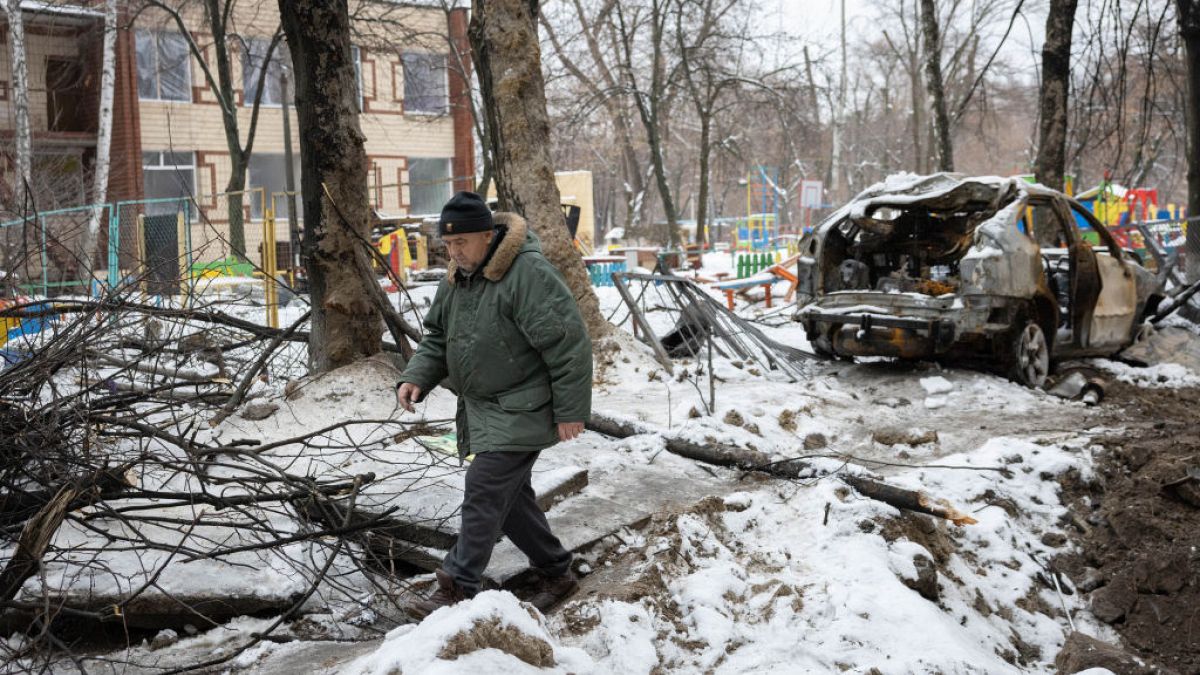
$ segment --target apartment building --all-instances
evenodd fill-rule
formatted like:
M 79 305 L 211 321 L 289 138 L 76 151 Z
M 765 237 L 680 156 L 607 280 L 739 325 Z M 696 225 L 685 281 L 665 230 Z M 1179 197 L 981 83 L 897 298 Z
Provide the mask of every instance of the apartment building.
M 228 55 L 241 143 L 254 131 L 243 204 L 247 252 L 254 260 L 262 231 L 253 224 L 272 206 L 280 220 L 290 220 L 283 193 L 286 182 L 285 98 L 289 105 L 291 143 L 295 157 L 295 184 L 299 186 L 299 139 L 290 81 L 291 60 L 282 38 L 268 60 L 268 48 L 280 28 L 276 2 L 240 2 L 232 6 L 225 45 L 217 45 L 202 3 L 180 0 L 176 13 L 132 4 L 124 10 L 117 42 L 117 72 L 109 201 L 191 198 L 191 235 L 197 249 L 227 236 L 229 216 L 224 199 L 232 168 L 219 99 L 214 93 L 220 48 Z M 466 10 L 398 2 L 351 0 L 352 37 L 367 163 L 363 171 L 373 209 L 382 217 L 435 213 L 455 189 L 468 189 L 472 183 L 474 148 L 466 77 L 470 77 Z M 24 14 L 35 157 L 43 176 L 56 173 L 53 206 L 86 204 L 94 155 L 103 22 L 95 2 L 66 5 L 26 2 Z M 5 41 L 0 63 L 0 139 L 11 139 L 15 125 L 10 92 L 11 67 L 7 25 L 0 35 Z M 133 207 L 148 218 L 175 207 L 165 201 Z M 8 151 L 2 171 L 9 187 L 15 174 Z M 205 258 L 221 255 L 218 247 Z

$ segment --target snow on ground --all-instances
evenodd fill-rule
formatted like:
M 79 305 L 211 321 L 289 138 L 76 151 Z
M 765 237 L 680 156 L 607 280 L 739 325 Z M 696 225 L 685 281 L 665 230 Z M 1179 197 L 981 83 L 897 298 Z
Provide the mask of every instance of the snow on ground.
M 583 555 L 589 572 L 580 595 L 546 618 L 506 593 L 491 591 L 371 642 L 351 646 L 320 641 L 322 635 L 363 636 L 354 626 L 370 622 L 370 613 L 348 617 L 329 605 L 310 607 L 326 626 L 315 641 L 290 625 L 287 633 L 306 641 L 284 645 L 263 643 L 225 665 L 233 671 L 387 673 L 563 672 L 580 673 L 721 672 L 983 673 L 1054 672 L 1053 660 L 1073 621 L 1081 631 L 1113 642 L 1113 632 L 1093 619 L 1080 593 L 1058 595 L 1041 567 L 1068 544 L 1058 480 L 1085 477 L 1092 471 L 1092 436 L 1103 433 L 1094 410 L 1016 385 L 994 375 L 925 364 L 814 362 L 800 383 L 719 357 L 711 375 L 703 363 L 677 361 L 670 375 L 625 333 L 597 373 L 594 410 L 641 422 L 659 434 L 615 440 L 592 433 L 546 452 L 587 468 L 597 480 L 583 495 L 615 489 L 610 478 L 633 466 L 655 467 L 673 478 L 677 489 L 720 495 L 654 515 L 646 524 L 622 530 Z M 304 430 L 363 418 L 442 423 L 453 415 L 454 398 L 437 391 L 412 415 L 396 410 L 387 376 L 382 372 L 296 384 L 286 397 L 284 380 L 263 384 L 260 397 L 283 404 L 272 416 L 257 422 L 236 414 L 211 432 L 210 442 L 254 435 L 267 441 L 285 439 Z M 284 446 L 270 453 L 296 473 L 326 472 L 328 477 L 384 470 L 399 452 L 417 452 L 411 441 L 394 443 L 368 424 L 347 429 L 345 439 L 361 449 L 323 452 Z M 778 459 L 803 457 L 810 467 L 803 481 L 765 479 L 694 463 L 664 452 L 661 434 L 745 445 Z M 979 523 L 960 527 L 909 515 L 849 490 L 833 473 L 867 468 L 898 487 L 923 490 L 973 516 Z M 236 622 L 164 648 L 133 647 L 138 662 L 181 663 L 229 651 L 250 633 Z M 1165 365 L 1140 369 L 1105 360 L 1099 364 L 1120 378 L 1145 386 L 1196 386 L 1196 374 Z M 763 324 L 763 332 L 786 345 L 805 347 L 799 326 Z M 426 306 L 436 287 L 423 285 L 397 301 L 403 311 Z M 624 312 L 614 288 L 598 288 L 604 314 L 620 320 Z M 304 310 L 295 302 L 280 313 L 283 326 Z M 708 409 L 709 376 L 717 377 L 715 409 Z M 262 318 L 262 308 L 246 305 L 238 316 Z M 366 595 L 373 590 L 364 580 L 348 579 Z M 762 307 L 741 309 L 744 316 L 760 316 Z

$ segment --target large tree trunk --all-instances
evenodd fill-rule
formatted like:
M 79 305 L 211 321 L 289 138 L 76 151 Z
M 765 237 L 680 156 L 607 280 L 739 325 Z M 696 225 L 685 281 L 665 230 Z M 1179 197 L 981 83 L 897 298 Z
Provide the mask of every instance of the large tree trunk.
M 537 0 L 473 0 L 469 34 L 481 91 L 500 208 L 522 214 L 539 235 L 547 258 L 560 270 L 573 294 L 592 338 L 597 339 L 607 334 L 611 327 L 604 319 L 581 258 L 565 225 L 561 202 L 550 157 L 550 133 L 536 24 Z
M 1035 166 L 1035 176 L 1040 183 L 1057 190 L 1064 190 L 1065 166 L 1065 148 L 1067 132 L 1070 70 L 1070 55 L 1074 18 L 1078 0 L 1051 0 L 1046 22 L 1045 39 L 1042 51 L 1042 82 L 1039 105 L 1040 109 L 1039 143 Z
M 922 30 L 925 49 L 925 64 L 926 84 L 931 101 L 934 124 L 933 128 L 938 170 L 948 172 L 954 171 L 954 165 L 950 122 L 947 107 L 940 60 L 941 43 L 934 0 L 920 0 Z
M 360 129 L 347 0 L 279 0 L 279 8 L 293 61 L 301 155 L 305 262 L 309 277 L 313 314 L 309 353 L 310 368 L 317 372 L 329 370 L 381 351 L 382 319 L 368 284 L 374 282 L 362 241 L 370 235 L 364 137 Z
M 1187 182 L 1188 190 L 1187 217 L 1200 217 L 1200 0 L 1177 0 L 1178 16 L 1181 36 L 1185 46 L 1186 70 L 1186 104 L 1187 154 L 1188 159 Z M 1192 223 L 1188 226 L 1185 247 L 1188 279 L 1193 282 L 1200 280 L 1200 225 Z
M 93 172 L 92 202 L 98 205 L 93 209 L 82 237 L 81 254 L 83 289 L 85 293 L 90 292 L 93 271 L 95 250 L 99 237 L 103 209 L 100 205 L 106 201 L 111 162 L 110 157 L 113 122 L 113 113 L 116 70 L 117 0 L 106 0 L 102 55 L 102 64 L 96 154 Z
M 1039 144 L 1035 164 L 1035 176 L 1040 183 L 1057 190 L 1064 190 L 1068 112 L 1068 101 L 1070 81 L 1070 56 L 1074 18 L 1078 0 L 1051 0 L 1046 22 L 1045 37 L 1042 53 L 1042 84 L 1040 94 Z M 1057 233 L 1053 222 L 1044 221 L 1034 223 L 1035 237 L 1042 246 L 1052 244 Z

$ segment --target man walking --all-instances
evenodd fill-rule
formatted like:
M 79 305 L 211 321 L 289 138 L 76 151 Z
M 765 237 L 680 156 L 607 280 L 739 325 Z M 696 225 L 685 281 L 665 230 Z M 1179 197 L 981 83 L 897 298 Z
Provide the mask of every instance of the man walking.
M 451 259 L 447 276 L 439 287 L 424 322 L 426 333 L 397 386 L 398 403 L 408 411 L 443 380 L 458 396 L 456 423 L 459 455 L 476 455 L 467 470 L 459 536 L 436 573 L 438 589 L 409 610 L 418 620 L 436 609 L 476 595 L 499 533 L 505 534 L 528 558 L 542 579 L 532 602 L 544 611 L 578 588 L 571 567 L 572 557 L 555 536 L 535 500 L 530 474 L 540 451 L 558 442 L 579 436 L 591 411 L 592 346 L 574 300 L 557 270 L 543 257 L 538 238 L 518 214 L 499 212 L 493 215 L 480 195 L 460 191 L 443 207 L 438 230 Z

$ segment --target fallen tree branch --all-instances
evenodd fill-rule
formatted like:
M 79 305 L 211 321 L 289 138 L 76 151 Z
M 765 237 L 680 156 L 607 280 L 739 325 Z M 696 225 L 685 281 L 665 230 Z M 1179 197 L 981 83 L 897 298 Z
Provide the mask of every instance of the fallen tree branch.
M 41 559 L 63 520 L 70 504 L 78 493 L 78 488 L 71 486 L 64 486 L 37 514 L 26 523 L 13 556 L 0 574 L 0 601 L 13 600 L 26 579 L 35 574 L 41 563 Z
M 842 480 L 861 495 L 890 505 L 898 509 L 907 510 L 925 514 L 948 520 L 959 526 L 978 523 L 977 520 L 959 511 L 946 500 L 932 498 L 924 492 L 904 489 L 873 480 L 853 475 L 843 475 Z
M 663 434 L 664 444 L 667 451 L 686 458 L 714 465 L 747 470 L 760 470 L 760 467 L 771 467 L 772 463 L 766 454 L 755 450 L 716 442 L 698 443 L 685 439 Z M 593 412 L 585 427 L 589 430 L 616 438 L 627 438 L 632 436 L 659 433 L 635 422 L 620 420 L 602 413 Z M 794 477 L 795 469 L 785 468 L 780 469 L 781 474 L 785 471 L 791 471 L 785 477 Z M 767 473 L 776 473 L 768 469 Z

